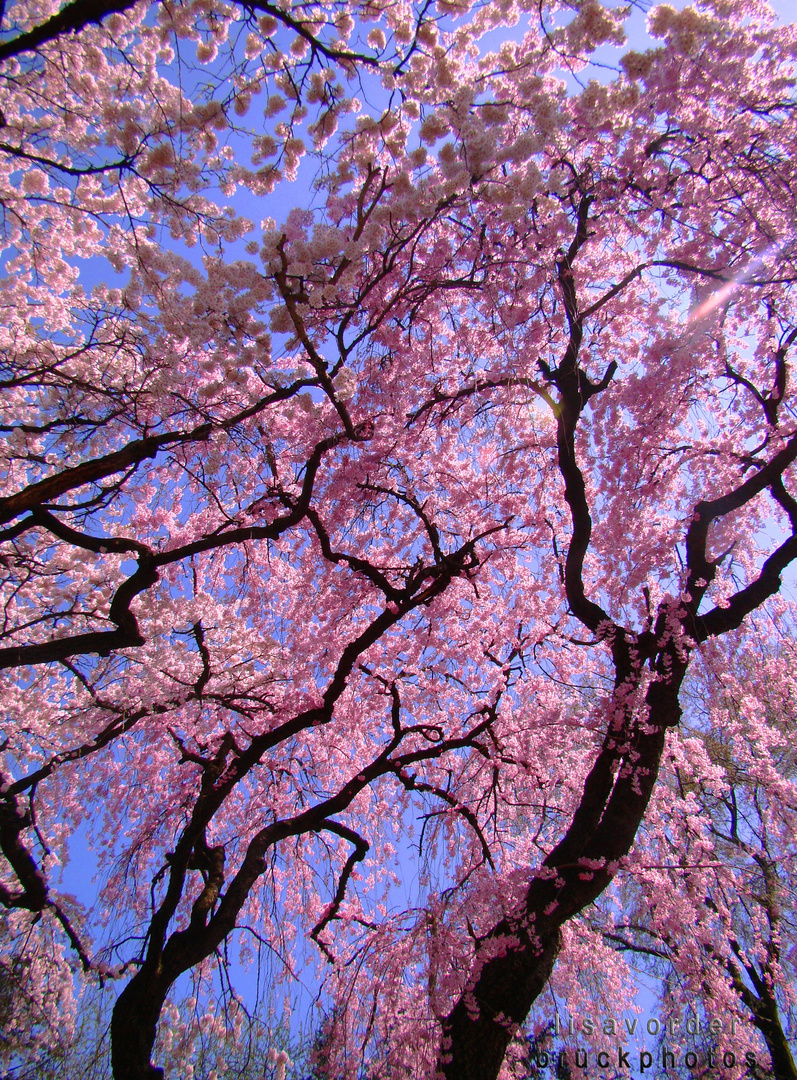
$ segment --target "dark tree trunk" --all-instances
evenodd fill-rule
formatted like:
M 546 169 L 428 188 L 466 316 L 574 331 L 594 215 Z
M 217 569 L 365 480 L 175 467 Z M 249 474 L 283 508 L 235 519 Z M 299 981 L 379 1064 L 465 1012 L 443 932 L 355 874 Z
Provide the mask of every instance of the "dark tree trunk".
M 558 952 L 562 926 L 598 897 L 616 875 L 618 860 L 629 853 L 656 781 L 667 728 L 676 724 L 681 716 L 677 696 L 686 668 L 685 660 L 671 664 L 666 682 L 653 683 L 647 692 L 648 720 L 640 724 L 628 713 L 620 730 L 610 727 L 601 750 L 586 781 L 581 799 L 566 835 L 542 864 L 547 876 L 533 878 L 528 887 L 523 910 L 497 923 L 479 944 L 468 984 L 443 1024 L 437 1075 L 447 1080 L 495 1080 L 508 1047 L 549 978 Z M 603 860 L 603 869 L 586 872 L 582 860 Z
M 154 976 L 143 967 L 131 980 L 120 994 L 114 1007 L 111 1024 L 112 1069 L 114 1080 L 163 1080 L 164 1070 L 152 1065 L 151 1058 L 157 1032 L 157 1025 L 170 984 Z

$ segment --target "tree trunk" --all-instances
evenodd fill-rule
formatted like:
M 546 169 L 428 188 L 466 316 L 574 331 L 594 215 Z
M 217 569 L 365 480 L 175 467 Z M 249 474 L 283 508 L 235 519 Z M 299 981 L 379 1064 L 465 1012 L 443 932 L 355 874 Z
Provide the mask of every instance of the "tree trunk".
M 567 833 L 542 864 L 546 875 L 533 878 L 527 890 L 524 909 L 498 922 L 480 942 L 466 988 L 443 1024 L 437 1075 L 445 1080 L 495 1080 L 507 1049 L 550 976 L 559 949 L 562 926 L 598 897 L 616 875 L 619 860 L 629 852 L 656 782 L 667 729 L 680 719 L 678 696 L 687 661 L 671 656 L 667 681 L 651 683 L 646 695 L 648 717 L 640 722 L 628 710 L 619 731 L 611 722 L 600 752 L 586 780 L 582 796 Z M 623 700 L 626 684 L 618 681 L 617 701 Z M 600 860 L 602 869 L 588 869 Z
M 153 976 L 144 966 L 130 981 L 119 996 L 114 1007 L 111 1024 L 111 1046 L 112 1068 L 114 1080 L 163 1080 L 164 1070 L 152 1065 L 151 1056 L 157 1033 L 157 1024 L 171 983 Z

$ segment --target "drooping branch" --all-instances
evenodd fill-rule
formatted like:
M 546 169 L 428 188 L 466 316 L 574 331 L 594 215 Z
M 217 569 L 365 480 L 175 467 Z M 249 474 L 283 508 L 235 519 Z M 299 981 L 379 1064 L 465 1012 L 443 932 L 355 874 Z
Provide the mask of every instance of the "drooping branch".
M 396 766 L 396 774 L 406 790 L 411 791 L 415 790 L 432 794 L 465 820 L 477 837 L 482 853 L 485 862 L 495 871 L 495 865 L 489 845 L 485 837 L 477 816 L 472 810 L 448 792 L 436 785 L 427 783 L 419 780 L 413 774 L 405 772 Z
M 322 828 L 332 832 L 347 840 L 354 845 L 354 849 L 348 857 L 341 873 L 336 891 L 332 901 L 325 910 L 323 915 L 310 932 L 310 937 L 326 954 L 331 963 L 334 959 L 329 949 L 320 939 L 320 935 L 328 924 L 336 918 L 346 894 L 347 885 L 357 863 L 363 861 L 371 847 L 366 840 L 353 830 L 342 824 L 331 820 L 325 820 L 322 824 Z

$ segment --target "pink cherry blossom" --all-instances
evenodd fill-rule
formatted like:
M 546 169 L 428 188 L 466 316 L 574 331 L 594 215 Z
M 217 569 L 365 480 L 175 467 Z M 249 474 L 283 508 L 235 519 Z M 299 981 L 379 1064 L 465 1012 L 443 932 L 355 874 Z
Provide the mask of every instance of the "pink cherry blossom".
M 644 42 L 628 8 L 601 3 L 441 2 L 85 4 L 21 0 L 3 12 L 0 172 L 3 233 L 0 421 L 3 717 L 0 741 L 0 1000 L 11 983 L 3 1068 L 64 1051 L 94 995 L 112 997 L 111 1054 L 114 1080 L 213 1074 L 224 1047 L 241 1045 L 246 1003 L 235 988 L 242 967 L 271 972 L 265 1012 L 293 987 L 312 984 L 324 1009 L 311 1051 L 319 1077 L 521 1078 L 539 1003 L 552 994 L 585 1013 L 591 1000 L 633 1007 L 625 953 L 655 948 L 686 989 L 662 1003 L 670 1013 L 703 991 L 739 1020 L 740 1053 L 781 1054 L 756 1011 L 793 1009 L 795 945 L 781 910 L 794 881 L 792 603 L 786 584 L 797 553 L 796 434 L 790 366 L 795 346 L 795 33 L 758 0 L 718 0 L 650 10 Z M 305 1066 L 276 1025 L 259 1049 L 274 1077 Z M 75 899 L 64 882 L 83 850 L 97 881 Z M 727 825 L 733 800 L 748 824 Z

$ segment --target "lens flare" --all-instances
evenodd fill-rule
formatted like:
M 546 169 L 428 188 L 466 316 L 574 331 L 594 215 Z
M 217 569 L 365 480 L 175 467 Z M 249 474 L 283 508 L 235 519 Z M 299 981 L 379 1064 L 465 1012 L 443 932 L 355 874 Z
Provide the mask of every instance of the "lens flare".
M 738 274 L 713 292 L 700 304 L 690 311 L 686 319 L 687 325 L 696 322 L 704 318 L 727 301 L 739 287 L 748 281 L 764 263 L 780 254 L 785 245 L 782 241 L 771 245 L 760 255 L 754 259 Z

